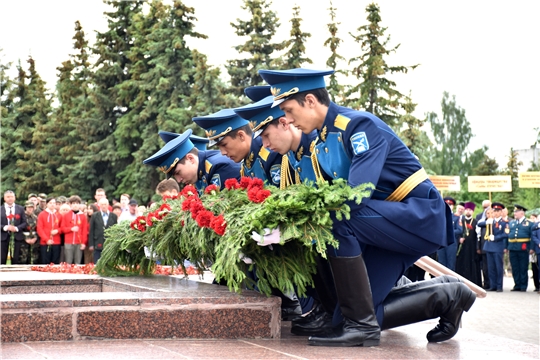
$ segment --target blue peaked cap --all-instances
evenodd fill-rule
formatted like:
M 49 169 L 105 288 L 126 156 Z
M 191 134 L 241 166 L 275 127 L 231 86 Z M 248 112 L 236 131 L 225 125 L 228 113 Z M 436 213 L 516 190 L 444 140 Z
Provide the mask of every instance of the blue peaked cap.
M 190 135 L 192 136 L 189 136 L 190 141 L 193 143 L 194 147 L 198 149 L 198 150 L 205 151 L 209 140 L 206 138 L 194 135 Z M 159 131 L 159 135 L 162 140 L 166 143 L 170 142 L 172 140 L 181 135 L 181 134 L 165 131 Z
M 274 102 L 272 106 L 276 106 L 283 102 L 292 95 L 300 92 L 322 88 L 326 87 L 324 76 L 332 74 L 336 71 L 332 70 L 316 70 L 300 68 L 284 70 L 259 70 L 259 74 L 267 83 L 271 85 L 271 92 L 274 97 Z
M 264 86 L 252 86 L 244 89 L 244 92 L 247 97 L 254 102 L 257 102 L 271 95 L 271 86 L 267 85 L 262 85 Z
M 247 120 L 249 120 L 254 133 L 253 138 L 257 137 L 261 134 L 265 127 L 275 119 L 285 116 L 284 112 L 278 107 L 272 107 L 275 98 L 271 95 L 255 103 L 246 105 L 242 107 L 234 109 L 235 113 Z
M 175 138 L 165 144 L 160 150 L 150 157 L 144 160 L 143 163 L 149 165 L 157 167 L 161 171 L 167 174 L 173 169 L 174 169 L 177 163 L 181 160 L 195 147 L 189 138 L 192 133 L 191 128 Z
M 209 146 L 213 146 L 220 141 L 230 132 L 243 126 L 249 124 L 249 122 L 239 116 L 231 109 L 224 109 L 212 114 L 199 117 L 195 117 L 192 119 L 196 124 L 205 129 L 206 134 L 209 141 Z

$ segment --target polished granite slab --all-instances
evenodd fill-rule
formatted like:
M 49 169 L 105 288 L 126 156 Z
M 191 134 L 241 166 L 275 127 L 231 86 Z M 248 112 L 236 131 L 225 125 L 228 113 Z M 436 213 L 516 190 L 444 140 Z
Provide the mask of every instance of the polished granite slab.
M 257 292 L 245 290 L 241 294 L 233 293 L 223 286 L 190 280 L 180 277 L 162 276 L 101 278 L 95 275 L 64 274 L 21 271 L 0 274 L 1 293 L 0 298 L 2 334 L 2 343 L 36 341 L 63 341 L 93 339 L 156 339 L 179 338 L 280 338 L 280 298 L 268 297 Z

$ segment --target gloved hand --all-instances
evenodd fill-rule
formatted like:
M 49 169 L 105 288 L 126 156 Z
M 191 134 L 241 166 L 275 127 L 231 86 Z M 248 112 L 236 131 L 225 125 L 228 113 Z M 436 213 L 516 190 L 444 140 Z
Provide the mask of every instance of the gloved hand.
M 494 219 L 490 218 L 486 220 L 486 224 L 493 224 L 493 220 Z
M 240 261 L 241 259 L 244 263 L 248 264 L 252 264 L 254 263 L 252 259 L 248 257 L 247 257 L 242 253 L 240 251 L 239 255 Z
M 261 246 L 268 246 L 268 245 L 280 243 L 280 233 L 279 228 L 278 228 L 271 230 L 267 228 L 264 229 L 265 233 L 262 237 L 257 232 L 253 231 L 251 236 L 253 240 L 257 241 L 258 245 Z
M 494 241 L 494 235 L 490 235 L 489 238 L 490 241 Z

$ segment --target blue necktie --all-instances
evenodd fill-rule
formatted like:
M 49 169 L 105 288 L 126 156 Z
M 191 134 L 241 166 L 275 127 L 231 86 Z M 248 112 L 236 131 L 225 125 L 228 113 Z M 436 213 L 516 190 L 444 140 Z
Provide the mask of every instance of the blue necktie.
M 104 212 L 103 215 L 103 220 L 105 226 L 107 223 L 108 218 L 108 214 Z

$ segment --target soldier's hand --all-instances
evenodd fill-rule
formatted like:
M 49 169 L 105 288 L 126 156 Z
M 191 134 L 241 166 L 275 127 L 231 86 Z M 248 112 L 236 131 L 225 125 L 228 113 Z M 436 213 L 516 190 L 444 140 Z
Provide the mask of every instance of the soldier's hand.
M 279 228 L 278 228 L 271 230 L 265 227 L 264 231 L 264 235 L 262 236 L 256 232 L 254 231 L 252 232 L 252 236 L 251 236 L 253 240 L 257 241 L 258 245 L 261 246 L 268 246 L 268 245 L 280 243 L 280 232 Z

